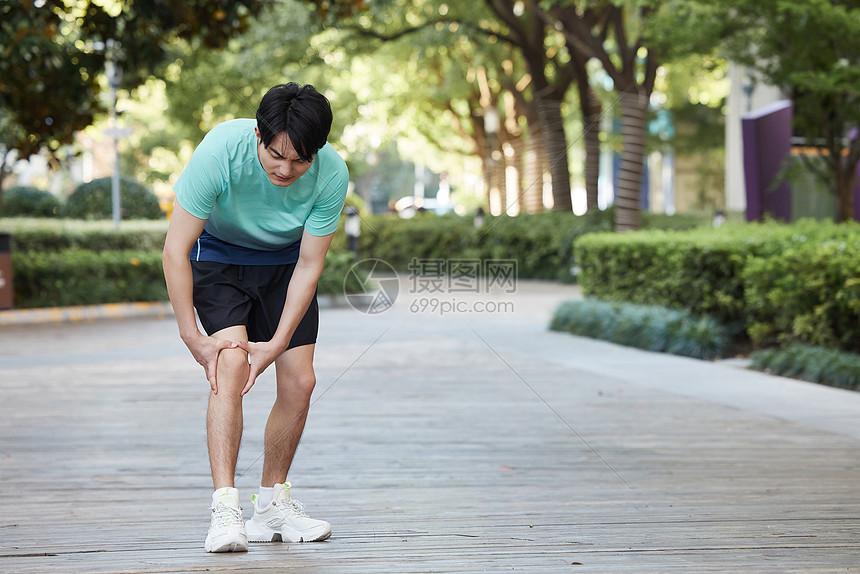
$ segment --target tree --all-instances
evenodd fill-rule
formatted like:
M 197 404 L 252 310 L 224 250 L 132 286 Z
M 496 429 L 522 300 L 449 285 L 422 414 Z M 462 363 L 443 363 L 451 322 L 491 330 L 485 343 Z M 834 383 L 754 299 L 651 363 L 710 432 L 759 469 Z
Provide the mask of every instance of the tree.
M 795 135 L 805 138 L 805 145 L 817 149 L 819 161 L 807 161 L 807 165 L 832 189 L 837 197 L 837 220 L 852 219 L 855 215 L 854 194 L 857 167 L 860 160 L 860 138 L 857 133 L 860 122 L 860 3 L 856 0 L 806 0 L 802 2 L 756 2 L 749 0 L 729 0 L 722 8 L 727 51 L 732 58 L 754 69 L 769 83 L 783 89 L 793 99 Z
M 583 0 L 560 0 L 548 2 L 531 2 L 537 13 L 547 24 L 563 32 L 569 50 L 583 60 L 597 59 L 611 80 L 621 108 L 622 142 L 621 160 L 616 188 L 616 230 L 638 229 L 640 193 L 645 155 L 646 117 L 658 67 L 657 53 L 646 43 L 649 20 L 659 5 L 659 0 L 640 0 L 587 2 Z
M 96 115 L 104 111 L 99 98 L 99 79 L 105 68 L 104 45 L 109 38 L 120 42 L 119 63 L 125 70 L 123 84 L 128 90 L 138 86 L 152 75 L 162 74 L 165 63 L 171 61 L 170 49 L 178 40 L 212 48 L 222 48 L 228 40 L 246 29 L 248 17 L 259 11 L 263 4 L 262 0 L 187 0 L 181 3 L 167 3 L 160 0 L 125 0 L 109 3 L 93 0 L 0 0 L 0 77 L 7 79 L 0 86 L 0 118 L 7 128 L 0 143 L 4 156 L 13 151 L 18 159 L 24 159 L 44 149 L 53 154 L 63 145 L 72 142 L 76 132 L 90 125 Z
M 25 159 L 43 149 L 55 152 L 63 145 L 71 142 L 76 131 L 90 124 L 97 110 L 99 88 L 97 73 L 104 65 L 104 55 L 81 50 L 76 43 L 80 36 L 69 32 L 65 16 L 68 10 L 61 0 L 47 0 L 38 8 L 33 0 L 0 0 L 0 77 L 5 78 L 0 84 L 0 145 L 4 161 L 0 167 L 0 193 L 3 179 L 17 159 Z
M 837 196 L 837 219 L 844 220 L 854 216 L 854 198 L 855 176 L 860 160 L 860 139 L 856 134 L 860 121 L 860 3 L 856 0 L 807 0 L 792 2 L 749 0 L 725 0 L 718 2 L 703 0 L 666 0 L 656 21 L 654 38 L 659 42 L 662 32 L 672 37 L 674 45 L 683 49 L 702 51 L 704 47 L 719 44 L 725 56 L 752 69 L 764 81 L 779 88 L 793 99 L 795 135 L 805 139 L 804 146 L 817 150 L 817 156 L 801 156 L 808 166 Z

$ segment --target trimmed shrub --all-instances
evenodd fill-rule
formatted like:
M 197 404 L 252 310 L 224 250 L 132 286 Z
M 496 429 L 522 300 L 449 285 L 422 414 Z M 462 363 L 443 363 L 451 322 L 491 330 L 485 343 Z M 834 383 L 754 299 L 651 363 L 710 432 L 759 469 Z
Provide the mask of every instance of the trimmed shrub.
M 96 304 L 122 302 L 166 300 L 167 294 L 162 271 L 160 251 L 107 251 L 99 253 L 81 249 L 70 249 L 62 251 L 49 253 L 12 253 L 14 279 L 15 305 L 20 308 Z
M 145 251 L 162 249 L 168 225 L 168 221 L 135 221 L 123 222 L 120 229 L 116 230 L 113 223 L 109 221 L 96 221 L 29 219 L 0 219 L 0 229 L 12 233 L 12 252 L 54 252 L 72 248 L 85 249 L 94 251 L 127 250 L 138 250 Z
M 524 278 L 572 280 L 573 244 L 580 236 L 594 231 L 611 229 L 611 213 L 601 212 L 586 216 L 577 216 L 571 213 L 548 212 L 540 214 L 521 214 L 515 217 L 487 217 L 482 227 L 476 230 L 472 219 L 451 214 L 440 216 L 426 212 L 408 220 L 388 215 L 377 215 L 364 218 L 360 246 L 361 257 L 380 258 L 399 270 L 408 270 L 412 260 L 498 259 L 517 260 L 518 276 Z
M 687 310 L 696 316 L 710 315 L 722 324 L 746 327 L 748 318 L 744 270 L 753 259 L 772 257 L 793 246 L 860 237 L 860 224 L 831 224 L 809 221 L 790 225 L 773 223 L 732 225 L 717 229 L 705 228 L 682 232 L 648 231 L 619 234 L 591 234 L 578 240 L 575 247 L 577 261 L 582 270 L 579 280 L 584 292 L 590 296 L 608 300 L 660 305 Z
M 60 251 L 43 253 L 12 253 L 15 306 L 19 308 L 45 307 L 143 301 L 162 301 L 168 299 L 163 275 L 161 250 L 141 251 L 129 250 L 96 252 L 78 249 L 68 249 Z M 326 265 L 319 283 L 318 293 L 337 295 L 342 294 L 344 276 L 353 262 L 349 253 L 332 253 L 327 256 Z
M 353 255 L 349 252 L 342 252 L 329 251 L 326 256 L 325 265 L 322 274 L 318 283 L 318 293 L 323 294 L 337 296 L 344 294 L 344 282 L 349 270 L 355 262 Z
M 851 390 L 860 390 L 860 355 L 814 346 L 797 344 L 781 349 L 772 349 L 756 351 L 751 354 L 751 368 L 778 375 L 796 378 L 808 381 Z
M 70 195 L 66 203 L 65 214 L 69 218 L 92 219 L 111 219 L 112 212 L 111 178 L 101 178 L 81 185 Z M 166 216 L 159 206 L 157 197 L 149 190 L 134 180 L 123 178 L 120 183 L 121 211 L 122 219 L 140 218 L 145 219 L 161 219 Z
M 800 343 L 851 350 L 860 349 L 860 241 L 860 234 L 852 241 L 831 241 L 793 246 L 782 253 L 765 258 L 751 260 L 744 269 L 745 299 L 750 325 L 748 330 L 751 340 L 759 346 Z
M 2 204 L 0 204 L 0 212 L 5 217 L 56 217 L 60 216 L 61 206 L 60 201 L 51 193 L 34 187 L 14 186 L 4 191 L 2 195 Z
M 550 325 L 551 330 L 561 331 L 651 351 L 668 353 L 704 359 L 711 359 L 724 356 L 731 341 L 731 332 L 711 318 L 695 318 L 684 312 L 663 307 L 585 300 L 564 301 L 556 310 Z

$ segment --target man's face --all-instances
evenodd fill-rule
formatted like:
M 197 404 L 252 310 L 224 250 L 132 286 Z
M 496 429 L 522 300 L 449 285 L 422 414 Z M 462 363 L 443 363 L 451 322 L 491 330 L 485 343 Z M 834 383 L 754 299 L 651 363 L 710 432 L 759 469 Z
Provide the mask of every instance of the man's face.
M 286 187 L 292 184 L 310 168 L 312 162 L 306 162 L 300 158 L 285 132 L 278 133 L 272 139 L 268 148 L 263 144 L 259 130 L 256 126 L 255 131 L 258 141 L 258 158 L 266 174 L 275 186 Z

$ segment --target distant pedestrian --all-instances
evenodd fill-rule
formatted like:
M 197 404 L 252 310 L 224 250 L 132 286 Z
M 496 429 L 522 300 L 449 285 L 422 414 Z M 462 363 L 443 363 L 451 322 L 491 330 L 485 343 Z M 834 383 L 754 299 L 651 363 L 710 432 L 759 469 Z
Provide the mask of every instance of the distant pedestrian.
M 211 388 L 207 417 L 208 450 L 214 489 L 210 527 L 204 546 L 208 552 L 247 551 L 249 541 L 314 541 L 329 538 L 332 529 L 328 522 L 309 518 L 300 502 L 291 499 L 287 475 L 304 427 L 315 382 L 313 360 L 318 324 L 316 288 L 347 192 L 348 174 L 345 162 L 326 141 L 333 121 L 329 102 L 311 86 L 291 83 L 275 86 L 264 95 L 254 119 L 236 119 L 217 125 L 202 140 L 175 186 L 176 200 L 164 248 L 164 271 L 181 338 L 205 372 Z M 254 516 L 245 524 L 234 479 L 243 425 L 242 400 L 260 374 L 274 362 L 278 394 L 266 424 L 264 461 L 260 490 L 253 498 Z M 207 335 L 198 331 L 194 309 Z
M 358 242 L 361 234 L 361 221 L 358 210 L 352 206 L 346 206 L 346 220 L 344 224 L 344 231 L 347 237 L 349 251 L 353 253 L 354 258 L 358 260 L 359 252 L 359 246 Z

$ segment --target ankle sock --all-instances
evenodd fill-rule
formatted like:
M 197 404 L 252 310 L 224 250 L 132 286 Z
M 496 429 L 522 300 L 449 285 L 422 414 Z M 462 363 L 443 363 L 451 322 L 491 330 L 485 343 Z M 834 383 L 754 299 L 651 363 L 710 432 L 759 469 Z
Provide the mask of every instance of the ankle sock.
M 258 494 L 256 501 L 256 506 L 260 509 L 264 508 L 270 504 L 273 499 L 273 495 L 274 487 L 266 487 L 260 486 Z

